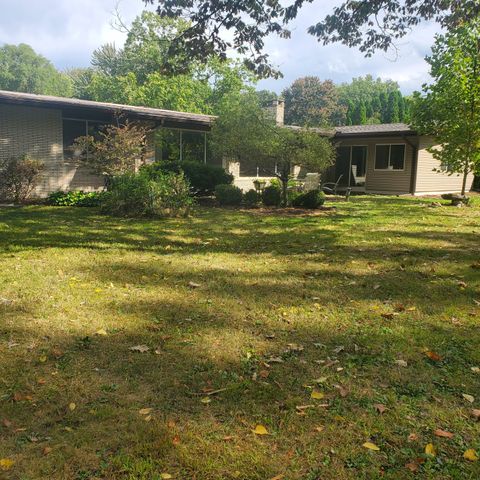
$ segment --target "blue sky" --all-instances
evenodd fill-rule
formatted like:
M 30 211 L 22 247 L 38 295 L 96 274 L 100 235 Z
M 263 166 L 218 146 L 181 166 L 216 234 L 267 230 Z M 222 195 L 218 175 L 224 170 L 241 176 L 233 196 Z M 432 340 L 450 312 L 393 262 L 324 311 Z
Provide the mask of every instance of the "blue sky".
M 260 82 L 259 88 L 268 88 L 279 92 L 300 76 L 313 75 L 340 83 L 369 73 L 384 79 L 390 78 L 398 82 L 403 92 L 408 93 L 419 88 L 428 78 L 428 67 L 423 58 L 430 52 L 434 34 L 439 31 L 436 24 L 423 24 L 415 29 L 409 36 L 399 41 L 397 54 L 380 52 L 367 59 L 359 51 L 336 44 L 323 46 L 306 32 L 309 25 L 329 13 L 340 0 L 317 0 L 303 8 L 299 17 L 291 26 L 292 38 L 288 40 L 271 37 L 266 41 L 266 50 L 284 75 L 284 79 L 276 80 L 270 79 Z M 34 0 L 0 0 L 0 43 L 26 43 L 48 58 L 60 69 L 88 65 L 92 51 L 103 43 L 114 42 L 120 46 L 123 42 L 123 34 L 110 27 L 117 0 Z M 119 4 L 119 9 L 125 21 L 129 22 L 145 8 L 143 0 L 122 0 Z

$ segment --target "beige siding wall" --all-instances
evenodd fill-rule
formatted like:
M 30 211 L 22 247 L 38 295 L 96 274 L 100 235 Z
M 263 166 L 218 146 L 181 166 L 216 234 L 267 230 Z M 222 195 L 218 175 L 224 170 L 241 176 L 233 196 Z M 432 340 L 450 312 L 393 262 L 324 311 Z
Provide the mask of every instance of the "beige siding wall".
M 433 157 L 426 149 L 435 145 L 434 137 L 422 136 L 419 139 L 418 164 L 417 169 L 416 190 L 416 194 L 461 192 L 462 183 L 462 176 L 457 174 L 451 175 L 441 172 L 435 172 L 434 169 L 440 169 L 440 162 Z M 467 190 L 470 190 L 473 182 L 473 174 L 470 174 L 467 180 Z
M 63 156 L 63 145 L 62 114 L 60 110 L 36 108 L 10 105 L 0 105 L 0 160 L 8 159 L 26 154 L 44 163 L 45 168 L 34 195 L 38 197 L 45 197 L 51 192 L 58 190 L 72 190 L 76 189 L 91 190 L 103 187 L 103 179 L 97 176 L 91 175 L 85 168 L 78 168 L 74 162 L 64 161 Z
M 363 138 L 343 140 L 338 144 L 341 146 L 347 146 L 360 145 L 368 147 L 367 162 L 366 185 L 366 191 L 373 193 L 400 194 L 407 194 L 411 192 L 411 181 L 413 158 L 414 150 L 412 146 L 400 137 L 378 137 L 374 138 Z M 406 144 L 406 150 L 405 167 L 403 171 L 391 170 L 375 170 L 375 154 L 376 146 L 382 144 Z

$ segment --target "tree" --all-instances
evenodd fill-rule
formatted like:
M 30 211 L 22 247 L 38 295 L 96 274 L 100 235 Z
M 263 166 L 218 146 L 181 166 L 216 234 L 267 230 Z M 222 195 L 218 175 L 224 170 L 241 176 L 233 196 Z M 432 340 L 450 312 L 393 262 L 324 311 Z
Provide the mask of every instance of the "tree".
M 287 187 L 295 165 L 320 172 L 332 163 L 334 156 L 334 148 L 330 140 L 309 129 L 291 128 L 275 125 L 274 121 L 265 109 L 261 107 L 257 94 L 251 89 L 242 92 L 225 100 L 223 112 L 215 123 L 212 132 L 212 146 L 215 153 L 218 157 L 245 163 L 253 162 L 258 165 L 276 163 L 276 175 L 282 183 L 282 189 L 283 205 L 287 202 Z
M 98 136 L 85 136 L 77 138 L 71 148 L 75 153 L 76 157 L 80 163 L 85 165 L 95 174 L 111 177 L 128 173 L 135 173 L 138 168 L 144 163 L 144 157 L 146 149 L 147 136 L 151 130 L 146 124 L 132 123 L 127 123 L 121 124 L 118 120 L 118 125 L 109 125 L 102 131 L 98 132 Z
M 398 97 L 397 92 L 390 92 L 388 99 L 386 115 L 386 123 L 398 123 L 400 120 L 399 95 Z
M 189 19 L 190 26 L 170 44 L 169 51 L 173 58 L 178 58 L 179 51 L 183 56 L 184 65 L 193 60 L 205 61 L 212 56 L 226 57 L 226 52 L 230 49 L 235 49 L 240 55 L 248 55 L 245 59 L 246 65 L 260 77 L 279 76 L 279 72 L 270 65 L 268 57 L 263 51 L 265 38 L 273 33 L 288 39 L 290 32 L 286 27 L 298 14 L 303 5 L 314 0 L 293 0 L 287 5 L 280 0 L 192 0 L 145 0 L 150 3 L 158 3 L 158 13 L 161 17 Z M 387 50 L 394 44 L 395 40 L 404 36 L 415 26 L 425 20 L 434 20 L 448 29 L 480 16 L 480 5 L 478 0 L 357 0 L 343 0 L 332 12 L 319 22 L 311 26 L 307 31 L 323 43 L 340 42 L 351 47 L 357 47 L 368 56 L 378 49 Z M 233 32 L 227 36 L 233 40 L 226 40 L 224 30 Z M 178 62 L 170 65 L 174 69 L 179 67 Z
M 295 80 L 291 86 L 284 90 L 283 95 L 285 102 L 285 122 L 290 125 L 313 126 L 320 126 L 337 125 L 345 122 L 346 107 L 339 104 L 339 98 L 337 88 L 331 80 L 321 81 L 318 77 L 310 76 Z
M 12 91 L 40 94 L 63 96 L 69 96 L 73 93 L 72 82 L 68 76 L 56 70 L 52 63 L 44 57 L 36 53 L 29 45 L 23 44 L 17 45 L 5 45 L 0 48 L 0 89 Z
M 480 19 L 469 24 L 465 24 L 444 35 L 437 36 L 431 55 L 427 60 L 434 83 L 423 86 L 423 96 L 417 92 L 414 97 L 413 110 L 413 125 L 420 133 L 435 135 L 440 147 L 433 147 L 429 149 L 433 156 L 441 162 L 442 168 L 450 174 L 457 173 L 463 174 L 462 195 L 465 194 L 467 177 L 470 172 L 480 174 Z

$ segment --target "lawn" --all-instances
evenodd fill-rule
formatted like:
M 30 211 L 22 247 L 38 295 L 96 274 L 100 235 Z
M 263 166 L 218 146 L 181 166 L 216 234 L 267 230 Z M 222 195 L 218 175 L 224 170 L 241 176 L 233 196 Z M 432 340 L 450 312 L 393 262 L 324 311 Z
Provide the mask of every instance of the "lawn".
M 480 479 L 480 463 L 463 458 L 464 452 L 473 448 L 480 457 L 480 423 L 473 415 L 480 407 L 480 204 L 469 208 L 430 208 L 426 199 L 355 197 L 350 203 L 338 202 L 337 209 L 312 216 L 276 215 L 200 207 L 193 218 L 164 220 L 115 219 L 101 215 L 94 209 L 42 207 L 0 209 L 0 460 L 0 478 L 25 480 L 48 479 L 310 480 L 347 479 Z

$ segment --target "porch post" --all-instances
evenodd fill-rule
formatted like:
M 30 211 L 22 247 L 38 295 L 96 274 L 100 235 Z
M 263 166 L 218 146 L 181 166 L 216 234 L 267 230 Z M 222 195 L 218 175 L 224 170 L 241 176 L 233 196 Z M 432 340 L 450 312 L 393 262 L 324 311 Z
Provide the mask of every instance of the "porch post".
M 184 131 L 180 130 L 180 162 L 184 161 L 183 160 L 183 132 Z
M 204 132 L 204 164 L 207 164 L 207 134 L 208 133 Z

